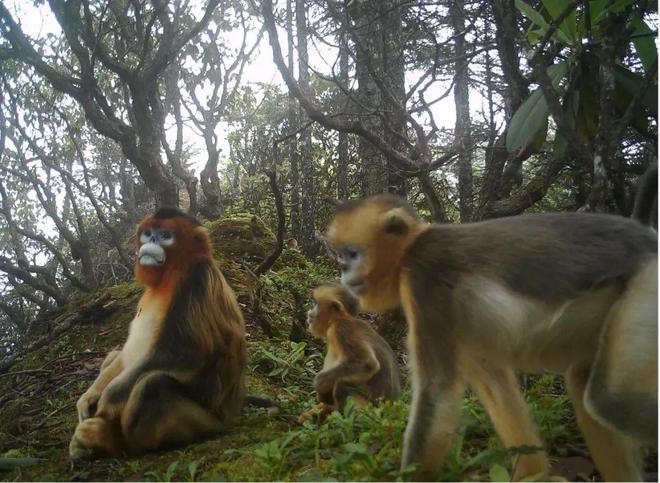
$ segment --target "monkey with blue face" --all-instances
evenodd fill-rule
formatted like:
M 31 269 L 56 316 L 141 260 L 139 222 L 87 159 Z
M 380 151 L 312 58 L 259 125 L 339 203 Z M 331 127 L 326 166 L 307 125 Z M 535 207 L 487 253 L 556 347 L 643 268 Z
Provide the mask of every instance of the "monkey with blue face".
M 212 258 L 212 248 L 206 231 L 197 220 L 175 209 L 164 208 L 142 221 L 137 232 L 136 278 L 146 287 L 140 300 L 126 340 L 121 350 L 111 352 L 103 362 L 99 376 L 77 402 L 79 421 L 70 443 L 69 452 L 72 460 L 98 455 L 133 455 L 176 444 L 188 443 L 218 433 L 237 415 L 244 404 L 246 356 L 244 323 L 236 298 Z
M 657 236 L 651 229 L 635 221 L 618 216 L 582 213 L 533 214 L 458 225 L 424 223 L 404 200 L 390 195 L 382 195 L 339 206 L 328 230 L 328 239 L 338 255 L 342 283 L 358 295 L 362 310 L 379 312 L 402 307 L 406 317 L 413 398 L 404 440 L 402 467 L 417 463 L 416 479 L 436 479 L 458 422 L 464 390 L 469 384 L 486 408 L 506 447 L 542 447 L 517 382 L 515 370 L 534 373 L 551 371 L 565 375 L 568 392 L 597 469 L 609 481 L 635 481 L 642 478 L 639 461 L 640 443 L 657 444 L 658 310 Z M 520 454 L 513 466 L 515 479 L 547 476 L 549 464 L 544 452 Z

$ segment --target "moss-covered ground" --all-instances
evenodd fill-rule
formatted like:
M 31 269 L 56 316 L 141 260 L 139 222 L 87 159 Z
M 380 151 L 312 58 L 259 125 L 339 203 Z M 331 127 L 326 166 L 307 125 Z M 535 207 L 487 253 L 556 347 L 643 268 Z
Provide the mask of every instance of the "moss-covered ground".
M 344 414 L 334 413 L 320 428 L 311 423 L 298 424 L 298 415 L 313 406 L 312 380 L 322 363 L 323 346 L 300 331 L 312 287 L 337 276 L 329 265 L 308 263 L 298 252 L 286 250 L 272 271 L 256 280 L 245 268 L 254 268 L 275 245 L 274 237 L 261 221 L 249 215 L 237 215 L 208 225 L 219 264 L 239 298 L 247 323 L 249 362 L 248 392 L 277 400 L 282 410 L 273 417 L 262 409 L 247 408 L 225 433 L 209 441 L 131 459 L 101 459 L 72 466 L 67 456 L 68 443 L 77 421 L 75 402 L 95 378 L 105 354 L 123 342 L 142 288 L 133 282 L 105 290 L 111 297 L 101 316 L 76 325 L 44 347 L 27 354 L 7 372 L 0 374 L 0 478 L 5 480 L 218 481 L 243 480 L 392 480 L 408 478 L 408 473 L 399 471 L 401 440 L 407 417 L 409 392 L 398 402 L 377 405 L 358 411 L 348 407 Z M 545 376 L 526 380 L 526 394 L 554 464 L 554 472 L 570 479 L 597 479 L 559 378 Z M 502 448 L 481 405 L 469 394 L 465 401 L 459 432 L 440 479 L 502 481 L 511 473 L 511 455 Z M 99 297 L 99 293 L 80 298 L 76 303 L 59 310 L 53 317 L 78 310 L 83 303 Z M 274 330 L 271 336 L 264 335 L 264 322 Z M 28 466 L 7 468 L 21 462 Z M 656 471 L 651 457 L 650 471 Z

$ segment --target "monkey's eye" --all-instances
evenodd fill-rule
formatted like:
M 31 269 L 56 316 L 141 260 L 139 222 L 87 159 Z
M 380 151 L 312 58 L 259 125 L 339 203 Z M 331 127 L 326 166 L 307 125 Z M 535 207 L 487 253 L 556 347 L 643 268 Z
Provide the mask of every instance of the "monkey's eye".
M 143 235 L 147 237 L 151 237 L 152 233 L 151 234 L 151 230 L 148 229 L 143 232 Z
M 162 231 L 161 238 L 164 240 L 168 240 L 172 238 L 171 232 L 165 231 L 163 233 Z
M 356 259 L 359 255 L 359 250 L 353 247 L 346 247 L 345 250 L 346 257 L 350 259 Z

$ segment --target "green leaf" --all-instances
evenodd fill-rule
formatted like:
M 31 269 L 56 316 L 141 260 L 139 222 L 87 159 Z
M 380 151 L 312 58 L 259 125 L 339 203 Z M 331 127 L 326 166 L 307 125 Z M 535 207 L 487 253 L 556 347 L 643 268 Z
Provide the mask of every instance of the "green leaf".
M 573 10 L 562 22 L 559 28 L 567 37 L 573 44 L 578 40 L 577 31 L 577 17 L 575 7 Z M 542 2 L 547 12 L 549 13 L 553 20 L 557 19 L 569 6 L 575 3 L 571 0 L 543 0 Z
M 550 29 L 550 24 L 545 19 L 542 14 L 534 9 L 522 0 L 515 0 L 515 4 L 519 11 L 534 24 L 540 27 L 540 32 L 544 35 Z M 554 32 L 553 37 L 557 40 L 567 45 L 571 45 L 572 41 L 560 28 Z
M 639 16 L 636 15 L 631 18 L 630 22 L 634 29 L 633 34 L 633 42 L 636 51 L 643 65 L 646 72 L 653 68 L 654 64 L 657 60 L 657 51 L 654 39 L 653 31 L 650 28 Z
M 616 64 L 614 72 L 617 94 L 623 94 L 623 100 L 629 102 L 632 98 L 642 87 L 644 80 L 642 76 L 633 72 L 621 65 Z M 644 92 L 642 99 L 641 106 L 652 116 L 657 120 L 657 107 L 658 103 L 657 92 L 657 84 L 652 83 L 648 89 Z
M 490 481 L 495 482 L 508 482 L 512 480 L 507 470 L 500 465 L 496 464 L 489 469 L 489 473 Z
M 538 30 L 533 29 L 529 29 L 527 33 L 527 38 L 530 44 L 534 45 L 540 40 L 542 36 L 542 32 Z
M 12 457 L 0 457 L 0 470 L 7 470 L 19 467 L 27 467 L 34 466 L 40 463 L 42 460 L 38 458 L 30 457 L 20 457 L 16 458 Z
M 537 136 L 539 131 L 547 130 L 547 123 L 549 112 L 547 103 L 540 88 L 537 88 L 518 109 L 512 118 L 507 129 L 506 145 L 508 151 L 514 151 L 525 146 Z M 557 87 L 566 74 L 567 68 L 566 62 L 562 62 L 548 67 L 548 74 L 552 82 L 553 87 Z
M 589 3 L 590 18 L 592 26 L 594 26 L 602 19 L 601 15 L 609 0 L 590 0 Z
M 617 13 L 621 12 L 630 5 L 634 3 L 637 0 L 618 0 L 608 7 L 607 10 L 613 12 L 613 13 Z
M 547 32 L 550 26 L 546 21 L 542 14 L 538 12 L 533 8 L 522 0 L 515 0 L 515 5 L 518 10 L 534 24 L 540 27 L 543 31 L 543 33 Z
M 609 12 L 618 13 L 622 11 L 634 2 L 636 0 L 620 0 L 616 1 L 611 5 L 607 6 L 608 0 L 600 2 L 590 2 L 590 8 L 592 5 L 592 3 L 597 3 L 599 10 L 597 14 L 592 13 L 592 25 L 596 25 L 602 21 Z

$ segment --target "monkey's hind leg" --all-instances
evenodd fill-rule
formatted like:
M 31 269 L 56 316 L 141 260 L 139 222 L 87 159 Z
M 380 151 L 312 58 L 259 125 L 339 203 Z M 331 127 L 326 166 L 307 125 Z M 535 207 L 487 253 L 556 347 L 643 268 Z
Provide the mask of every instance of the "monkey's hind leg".
M 657 259 L 652 259 L 626 285 L 625 290 L 608 313 L 596 356 L 586 388 L 584 403 L 590 414 L 601 422 L 643 442 L 657 445 L 658 411 L 658 306 L 657 292 L 658 288 Z
M 566 375 L 567 390 L 574 407 L 578 423 L 583 433 L 596 467 L 606 481 L 641 481 L 642 477 L 640 472 L 641 462 L 639 447 L 637 442 L 612 428 L 604 425 L 594 418 L 585 407 L 584 402 L 589 371 L 589 367 L 572 368 Z
M 121 426 L 130 454 L 138 454 L 155 450 L 163 446 L 178 445 L 193 442 L 218 433 L 223 427 L 221 421 L 209 411 L 187 396 L 183 385 L 167 374 L 156 372 L 144 376 L 134 387 L 121 416 Z
M 504 444 L 508 448 L 512 448 L 525 446 L 542 447 L 542 443 L 538 435 L 527 405 L 518 386 L 514 372 L 509 368 L 492 366 L 486 367 L 472 363 L 466 366 L 470 371 L 470 384 L 487 411 L 491 420 Z M 513 465 L 514 469 L 513 480 L 517 481 L 534 475 L 546 477 L 549 466 L 547 456 L 543 450 L 539 449 L 537 453 L 517 455 Z
M 356 407 L 360 408 L 364 406 L 369 402 L 368 391 L 353 384 L 342 382 L 344 381 L 338 381 L 333 388 L 333 398 L 337 408 L 341 413 L 344 410 L 348 397 L 352 397 Z

